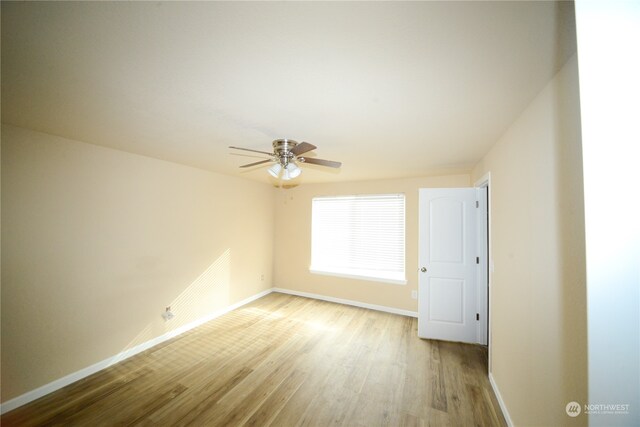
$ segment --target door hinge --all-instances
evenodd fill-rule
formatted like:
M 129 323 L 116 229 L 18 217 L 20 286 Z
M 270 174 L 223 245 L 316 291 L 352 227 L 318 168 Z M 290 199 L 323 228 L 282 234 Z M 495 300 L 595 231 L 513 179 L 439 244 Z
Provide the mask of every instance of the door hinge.
M 476 313 L 476 320 L 479 321 L 480 319 L 479 313 Z
M 476 208 L 479 208 L 479 201 L 476 201 L 475 204 L 476 204 Z
M 479 257 L 476 257 L 476 264 L 479 264 Z

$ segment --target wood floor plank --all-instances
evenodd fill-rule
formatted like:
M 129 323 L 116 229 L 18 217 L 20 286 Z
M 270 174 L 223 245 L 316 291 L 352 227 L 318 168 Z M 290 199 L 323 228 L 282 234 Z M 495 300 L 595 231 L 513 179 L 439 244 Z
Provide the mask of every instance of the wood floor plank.
M 58 424 L 68 426 L 110 426 L 117 425 L 126 426 L 138 423 L 150 413 L 162 406 L 187 390 L 183 385 L 167 383 L 153 389 L 144 388 L 131 384 L 108 397 L 78 411 L 74 414 L 65 418 Z M 131 406 L 131 397 L 136 396 L 136 407 Z
M 215 404 L 211 406 L 189 424 L 178 423 L 178 425 L 219 425 L 232 426 L 239 425 L 247 419 L 269 396 L 293 370 L 295 365 L 293 362 L 297 353 L 303 345 L 303 339 L 297 335 L 276 351 L 268 360 L 257 366 L 250 376 L 246 378 L 226 394 Z
M 318 400 L 318 393 L 331 378 L 329 374 L 335 365 L 336 356 L 330 353 L 331 346 L 319 347 L 328 351 L 324 352 L 318 351 L 323 357 L 314 358 L 312 353 L 306 363 L 298 365 L 298 368 L 305 369 L 308 374 L 306 379 L 291 397 L 287 403 L 270 423 L 273 426 L 296 426 L 303 423 L 307 413 L 313 413 L 313 408 Z
M 172 410 L 171 414 L 177 417 L 173 420 L 165 418 L 158 424 L 167 425 L 188 425 L 196 422 L 207 410 L 213 406 L 228 393 L 232 390 L 249 375 L 253 372 L 250 368 L 243 367 L 236 371 L 230 371 L 230 375 L 225 379 L 217 378 L 215 382 L 216 388 L 207 393 L 206 397 L 198 401 L 197 404 L 185 406 L 182 402 L 178 402 L 182 409 Z
M 405 323 L 405 328 L 403 335 L 405 342 L 407 369 L 402 383 L 403 389 L 403 397 L 401 403 L 401 408 L 403 412 L 414 416 L 420 419 L 424 419 L 427 415 L 430 404 L 430 392 L 433 374 L 430 369 L 430 359 L 431 345 L 426 341 L 415 342 L 415 331 L 417 327 L 417 323 L 414 318 Z
M 431 380 L 430 404 L 431 408 L 445 412 L 447 412 L 447 399 L 443 364 L 438 360 L 432 359 L 430 360 Z
M 97 381 L 95 388 L 91 387 L 91 377 L 79 384 L 77 383 L 20 408 L 3 415 L 1 425 L 35 426 L 44 425 L 53 425 L 64 423 L 67 419 L 83 409 L 108 398 L 113 394 L 126 387 L 132 382 L 139 380 L 152 373 L 152 369 L 146 368 L 131 372 L 127 372 L 113 380 L 102 383 L 103 375 L 92 379 Z
M 474 425 L 505 426 L 505 421 L 487 378 L 487 350 L 479 346 L 418 339 L 416 319 L 300 297 L 273 293 L 175 338 L 2 416 L 0 422 L 4 426 L 83 425 L 192 426 L 350 426 L 405 426 L 409 427 Z
M 276 417 L 281 410 L 306 379 L 307 374 L 299 370 L 294 370 L 260 406 L 253 414 L 243 425 L 255 427 L 267 425 Z

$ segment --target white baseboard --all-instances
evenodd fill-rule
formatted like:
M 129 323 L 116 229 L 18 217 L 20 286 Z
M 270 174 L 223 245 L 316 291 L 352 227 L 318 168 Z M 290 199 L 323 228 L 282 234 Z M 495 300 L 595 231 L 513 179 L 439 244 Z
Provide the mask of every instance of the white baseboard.
M 349 300 L 316 294 L 274 287 L 271 289 L 275 292 L 305 297 L 315 299 L 331 302 L 365 308 L 385 312 L 417 318 L 418 317 L 418 313 L 414 311 L 404 310 L 391 307 L 365 303 L 358 301 Z
M 506 406 L 504 402 L 493 377 L 491 373 L 489 373 L 488 376 L 491 385 L 497 400 L 499 404 L 506 422 L 509 427 L 513 427 L 514 425 L 512 421 Z
M 271 288 L 247 298 L 239 302 L 213 312 L 205 316 L 166 333 L 160 336 L 119 353 L 113 356 L 35 389 L 5 402 L 0 405 L 0 414 L 3 414 L 35 400 L 119 362 L 146 350 L 227 313 L 251 302 L 273 292 L 273 288 Z

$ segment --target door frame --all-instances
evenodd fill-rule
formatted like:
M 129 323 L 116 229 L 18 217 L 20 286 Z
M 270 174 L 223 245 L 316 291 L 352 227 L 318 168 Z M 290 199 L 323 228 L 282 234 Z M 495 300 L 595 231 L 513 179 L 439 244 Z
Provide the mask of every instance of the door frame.
M 492 231 L 491 186 L 491 172 L 489 171 L 474 183 L 474 187 L 479 189 L 486 188 L 487 194 L 486 200 L 487 226 L 484 227 L 485 234 L 483 243 L 479 238 L 479 244 L 483 246 L 479 250 L 480 256 L 485 255 L 488 262 L 482 264 L 487 267 L 478 269 L 478 292 L 482 290 L 482 294 L 487 296 L 484 307 L 486 319 L 486 331 L 485 336 L 488 336 L 488 372 L 491 373 L 492 357 L 492 318 L 491 313 L 492 309 L 491 298 L 493 267 L 491 229 Z M 478 212 L 478 220 L 481 221 L 482 212 Z M 486 282 L 488 290 L 483 288 Z M 484 329 L 479 327 L 479 333 Z

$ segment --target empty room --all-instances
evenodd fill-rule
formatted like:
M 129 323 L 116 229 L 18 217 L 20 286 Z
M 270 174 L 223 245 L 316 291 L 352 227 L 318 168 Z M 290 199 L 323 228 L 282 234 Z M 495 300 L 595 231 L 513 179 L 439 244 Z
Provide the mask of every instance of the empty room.
M 5 2 L 1 2 L 1 424 L 9 426 L 185 425 L 204 426 L 640 426 L 640 229 L 637 219 L 638 98 L 640 6 L 637 2 L 564 1 L 438 2 Z

